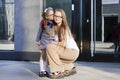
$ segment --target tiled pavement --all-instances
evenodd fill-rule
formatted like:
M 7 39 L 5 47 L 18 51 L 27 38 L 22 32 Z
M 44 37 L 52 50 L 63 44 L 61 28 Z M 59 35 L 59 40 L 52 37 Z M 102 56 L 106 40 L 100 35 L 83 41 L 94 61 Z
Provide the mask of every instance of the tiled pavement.
M 77 68 L 77 74 L 69 76 L 70 77 L 66 77 L 62 79 L 50 79 L 46 77 L 44 78 L 42 78 L 38 76 L 39 68 L 39 63 L 37 62 L 31 62 L 17 61 L 13 61 L 1 60 L 0 63 L 0 80 L 120 80 L 119 75 L 120 77 L 120 63 L 111 63 L 95 62 L 83 62 L 79 61 L 75 62 L 75 64 Z

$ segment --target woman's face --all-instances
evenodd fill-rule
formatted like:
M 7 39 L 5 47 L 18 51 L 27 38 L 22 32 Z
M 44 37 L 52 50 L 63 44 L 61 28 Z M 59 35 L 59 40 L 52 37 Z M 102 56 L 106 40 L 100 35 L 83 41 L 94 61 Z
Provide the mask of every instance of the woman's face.
M 62 16 L 61 12 L 57 11 L 55 11 L 54 18 L 55 23 L 60 24 L 62 23 Z

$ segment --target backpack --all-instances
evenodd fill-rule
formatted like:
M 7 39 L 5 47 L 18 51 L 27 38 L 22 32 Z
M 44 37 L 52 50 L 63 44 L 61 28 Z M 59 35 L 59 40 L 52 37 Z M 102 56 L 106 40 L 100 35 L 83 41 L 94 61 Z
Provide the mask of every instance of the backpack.
M 45 30 L 44 26 L 45 22 L 44 20 L 41 20 L 40 25 L 41 25 L 41 29 L 44 30 Z
M 42 34 L 45 29 L 44 24 L 45 24 L 44 20 L 41 20 L 40 24 L 41 26 L 42 31 L 41 32 L 39 38 L 40 40 L 42 35 Z
M 45 29 L 44 25 L 45 27 L 45 21 L 43 20 L 42 19 L 40 23 L 42 31 L 41 32 L 39 38 L 40 40 L 42 35 L 42 34 Z M 49 22 L 46 24 L 51 27 L 50 28 L 54 27 L 53 26 L 53 23 Z

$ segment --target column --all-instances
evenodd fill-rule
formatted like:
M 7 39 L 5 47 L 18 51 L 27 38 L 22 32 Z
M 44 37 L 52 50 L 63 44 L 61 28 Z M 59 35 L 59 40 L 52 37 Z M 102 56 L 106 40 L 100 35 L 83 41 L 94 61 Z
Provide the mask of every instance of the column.
M 43 0 L 15 0 L 15 39 L 14 37 L 15 41 L 14 39 L 15 45 L 15 51 L 24 52 L 36 52 L 38 51 L 35 41 L 36 35 L 38 30 L 39 24 L 41 17 L 41 15 L 43 7 Z

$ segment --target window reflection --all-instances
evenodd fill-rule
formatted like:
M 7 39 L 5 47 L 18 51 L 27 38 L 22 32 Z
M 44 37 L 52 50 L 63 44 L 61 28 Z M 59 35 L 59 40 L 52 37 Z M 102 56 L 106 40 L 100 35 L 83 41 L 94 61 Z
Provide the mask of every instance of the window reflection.
M 6 50 L 13 49 L 14 49 L 14 43 L 13 45 L 14 39 L 14 0 L 0 0 L 0 50 L 3 50 L 3 45 L 5 49 L 6 47 Z

